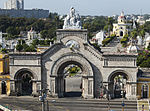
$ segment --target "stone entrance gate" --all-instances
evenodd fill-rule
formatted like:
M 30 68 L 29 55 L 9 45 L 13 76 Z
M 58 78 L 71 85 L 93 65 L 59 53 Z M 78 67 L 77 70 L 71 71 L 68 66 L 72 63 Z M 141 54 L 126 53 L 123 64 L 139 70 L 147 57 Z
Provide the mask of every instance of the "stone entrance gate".
M 16 92 L 17 86 L 14 85 L 16 80 L 16 76 L 19 70 L 26 69 L 31 71 L 35 78 L 32 79 L 32 94 L 38 94 L 39 89 L 48 89 L 48 95 L 55 96 L 63 97 L 65 92 L 64 75 L 63 71 L 66 66 L 72 64 L 78 65 L 82 70 L 82 74 L 81 74 L 83 90 L 82 91 L 82 96 L 85 98 L 91 98 L 95 97 L 99 98 L 100 96 L 107 97 L 105 96 L 109 91 L 113 90 L 113 86 L 111 84 L 111 77 L 117 73 L 113 73 L 118 71 L 127 72 L 124 74 L 128 74 L 128 78 L 126 82 L 126 98 L 136 98 L 136 86 L 137 72 L 136 59 L 137 55 L 135 54 L 119 53 L 115 53 L 101 52 L 93 47 L 88 40 L 87 34 L 87 30 L 83 29 L 77 30 L 59 29 L 61 30 L 57 30 L 57 42 L 49 48 L 49 49 L 42 53 L 23 53 L 25 52 L 19 53 L 10 53 L 10 63 L 11 85 L 11 92 Z M 110 94 L 111 98 L 115 97 L 114 94 Z

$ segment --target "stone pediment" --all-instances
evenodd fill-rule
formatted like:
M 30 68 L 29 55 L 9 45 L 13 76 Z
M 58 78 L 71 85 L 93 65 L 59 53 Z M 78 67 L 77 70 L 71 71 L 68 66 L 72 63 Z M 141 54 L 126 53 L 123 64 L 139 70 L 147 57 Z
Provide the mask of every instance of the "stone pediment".
M 57 35 L 57 42 L 63 41 L 61 40 L 69 36 L 75 36 L 79 38 L 80 38 L 86 42 L 88 41 L 87 33 L 87 29 L 76 30 L 64 29 L 58 29 L 56 33 Z
M 55 44 L 50 47 L 44 52 L 40 55 L 42 55 L 42 57 L 49 56 L 54 54 L 59 50 L 65 46 L 61 43 L 57 43 Z
M 57 33 L 57 40 L 56 44 L 53 45 L 43 53 L 42 54 L 43 58 L 44 57 L 47 55 L 51 56 L 52 55 L 56 53 L 56 52 L 61 50 L 62 49 L 71 50 L 71 52 L 76 53 L 82 53 L 80 54 L 85 53 L 82 51 L 88 51 L 88 53 L 90 53 L 100 60 L 102 60 L 102 52 L 101 52 L 95 48 L 91 45 L 89 44 L 88 40 L 87 31 L 86 29 L 76 30 L 62 29 L 58 29 L 56 35 Z

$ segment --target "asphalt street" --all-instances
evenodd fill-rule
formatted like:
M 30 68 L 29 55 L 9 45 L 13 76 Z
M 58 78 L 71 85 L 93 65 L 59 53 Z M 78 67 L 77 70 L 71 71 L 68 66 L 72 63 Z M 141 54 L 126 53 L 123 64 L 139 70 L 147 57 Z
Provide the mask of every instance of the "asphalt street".
M 45 102 L 45 107 L 46 111 L 108 111 L 109 105 L 107 100 L 99 100 L 95 99 L 87 100 L 79 98 L 48 98 Z M 38 99 L 37 97 L 2 97 L 4 98 L 0 98 L 0 105 L 2 105 L 9 108 L 10 109 L 19 111 L 23 110 L 34 111 L 42 111 L 42 104 Z M 110 109 L 113 109 L 113 111 L 122 111 L 121 102 L 122 101 L 111 101 L 110 104 Z M 132 100 L 128 107 L 126 107 L 124 111 L 136 111 L 136 102 L 132 102 Z M 47 103 L 48 100 L 48 105 L 46 105 Z

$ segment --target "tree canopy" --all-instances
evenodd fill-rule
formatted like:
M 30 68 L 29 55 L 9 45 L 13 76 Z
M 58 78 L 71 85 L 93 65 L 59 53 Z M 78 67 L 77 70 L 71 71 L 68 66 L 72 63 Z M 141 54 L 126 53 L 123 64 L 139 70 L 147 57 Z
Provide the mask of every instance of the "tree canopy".
M 13 18 L 6 16 L 0 16 L 0 31 L 4 32 L 5 33 L 6 31 L 7 35 L 8 40 L 9 39 L 13 39 L 17 37 L 19 37 L 20 32 L 23 31 L 29 31 L 31 28 L 32 27 L 35 31 L 40 33 L 41 32 L 43 34 L 43 32 L 47 31 L 48 32 L 44 33 L 46 35 L 41 35 L 46 37 L 42 37 L 45 38 L 50 39 L 54 37 L 55 37 L 55 32 L 57 28 L 62 28 L 63 24 L 63 20 L 61 19 L 59 19 L 59 17 L 57 13 L 50 13 L 50 17 L 46 19 L 27 18 L 21 17 L 17 18 Z

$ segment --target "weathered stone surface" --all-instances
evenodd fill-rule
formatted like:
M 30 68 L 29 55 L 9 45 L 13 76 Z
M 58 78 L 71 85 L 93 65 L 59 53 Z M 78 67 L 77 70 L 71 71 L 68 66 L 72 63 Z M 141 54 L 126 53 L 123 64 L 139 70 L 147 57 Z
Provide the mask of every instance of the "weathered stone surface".
M 88 43 L 87 30 L 58 30 L 57 33 L 57 43 L 49 48 L 48 50 L 41 54 L 10 54 L 10 70 L 11 78 L 14 79 L 16 74 L 19 70 L 26 69 L 28 69 L 31 73 L 35 73 L 32 75 L 36 75 L 37 78 L 33 78 L 42 82 L 41 86 L 42 88 L 46 88 L 50 90 L 50 95 L 55 96 L 63 97 L 65 92 L 64 85 L 64 79 L 63 68 L 69 64 L 76 64 L 81 67 L 83 71 L 82 74 L 82 96 L 86 98 L 91 97 L 100 97 L 101 93 L 106 94 L 106 91 L 109 90 L 112 97 L 114 96 L 113 89 L 114 88 L 110 86 L 111 80 L 117 73 L 122 73 L 126 75 L 127 77 L 127 83 L 126 87 L 127 97 L 135 97 L 136 95 L 136 88 L 135 84 L 137 79 L 137 74 L 136 59 L 137 55 L 135 54 L 117 53 L 101 53 Z M 74 47 L 68 47 L 67 48 L 66 43 L 70 40 L 76 41 L 79 45 L 79 49 L 75 49 Z M 35 87 L 34 90 L 36 89 Z

